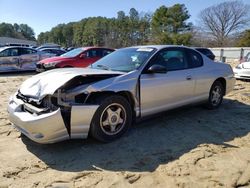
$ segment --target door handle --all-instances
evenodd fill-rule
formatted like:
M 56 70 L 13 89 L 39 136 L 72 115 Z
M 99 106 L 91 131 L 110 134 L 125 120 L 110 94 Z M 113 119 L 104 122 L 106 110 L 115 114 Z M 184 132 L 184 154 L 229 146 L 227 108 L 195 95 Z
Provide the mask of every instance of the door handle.
M 192 78 L 192 76 L 190 75 L 186 77 L 186 80 L 191 80 Z

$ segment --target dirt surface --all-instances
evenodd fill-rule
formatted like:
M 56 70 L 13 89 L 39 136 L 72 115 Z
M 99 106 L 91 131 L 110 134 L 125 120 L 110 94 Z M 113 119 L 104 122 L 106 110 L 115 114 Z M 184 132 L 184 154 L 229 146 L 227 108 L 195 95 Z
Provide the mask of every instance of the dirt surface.
M 30 74 L 20 75 L 0 75 L 0 187 L 98 187 L 102 188 L 107 187 L 207 187 L 250 187 L 250 82 L 237 81 L 233 92 L 226 96 L 221 107 L 216 110 L 207 110 L 199 106 L 180 109 L 165 113 L 134 125 L 130 132 L 117 141 L 107 144 L 100 143 L 92 139 L 64 141 L 60 143 L 48 145 L 39 145 L 20 135 L 10 124 L 6 109 L 9 96 L 16 91 L 21 82 L 31 76 Z

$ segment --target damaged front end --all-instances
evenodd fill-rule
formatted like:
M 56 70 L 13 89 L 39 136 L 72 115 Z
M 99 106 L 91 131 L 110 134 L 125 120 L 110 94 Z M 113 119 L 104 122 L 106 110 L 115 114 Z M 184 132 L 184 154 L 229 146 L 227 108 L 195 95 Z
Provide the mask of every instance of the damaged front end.
M 10 98 L 9 104 L 8 106 L 9 118 L 16 128 L 32 140 L 39 143 L 52 143 L 71 138 L 87 138 L 92 118 L 99 105 L 89 98 L 90 93 L 85 89 L 91 87 L 92 82 L 93 83 L 119 75 L 117 74 L 110 74 L 84 75 L 78 74 L 64 80 L 64 82 L 52 87 L 47 82 L 46 84 L 36 77 L 32 78 L 34 81 L 27 84 L 22 88 Z M 53 80 L 50 81 L 54 84 Z

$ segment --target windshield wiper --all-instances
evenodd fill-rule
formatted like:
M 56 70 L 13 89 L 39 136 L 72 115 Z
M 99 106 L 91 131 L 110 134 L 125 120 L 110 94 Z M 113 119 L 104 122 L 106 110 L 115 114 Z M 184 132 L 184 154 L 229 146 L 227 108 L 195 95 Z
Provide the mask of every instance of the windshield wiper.
M 98 65 L 96 66 L 105 70 L 111 70 L 108 66 L 104 65 Z

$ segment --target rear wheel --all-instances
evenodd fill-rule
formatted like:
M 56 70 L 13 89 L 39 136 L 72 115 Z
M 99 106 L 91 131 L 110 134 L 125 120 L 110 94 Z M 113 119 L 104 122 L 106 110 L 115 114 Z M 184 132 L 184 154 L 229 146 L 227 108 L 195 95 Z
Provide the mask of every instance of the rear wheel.
M 221 104 L 223 100 L 224 90 L 224 88 L 221 82 L 219 81 L 215 81 L 212 86 L 210 90 L 208 101 L 206 106 L 207 106 L 208 109 L 213 109 L 218 108 Z
M 90 130 L 91 135 L 96 139 L 103 142 L 109 142 L 114 140 L 120 137 L 130 128 L 132 121 L 132 112 L 131 107 L 127 100 L 123 97 L 114 95 L 101 100 L 102 101 L 99 107 L 93 117 Z

